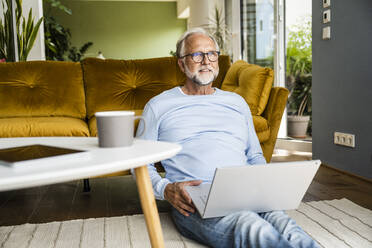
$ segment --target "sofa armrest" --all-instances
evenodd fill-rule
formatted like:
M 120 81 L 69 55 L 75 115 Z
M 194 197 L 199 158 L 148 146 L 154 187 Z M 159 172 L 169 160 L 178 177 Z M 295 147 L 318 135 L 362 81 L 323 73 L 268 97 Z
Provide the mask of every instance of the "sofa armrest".
M 279 129 L 283 113 L 286 106 L 287 101 L 289 92 L 286 88 L 280 87 L 273 87 L 270 92 L 269 100 L 265 109 L 262 115 L 265 119 L 267 119 L 270 130 L 270 136 L 268 140 L 261 144 L 263 151 L 265 157 L 267 162 L 270 162 L 276 141 L 277 136 Z

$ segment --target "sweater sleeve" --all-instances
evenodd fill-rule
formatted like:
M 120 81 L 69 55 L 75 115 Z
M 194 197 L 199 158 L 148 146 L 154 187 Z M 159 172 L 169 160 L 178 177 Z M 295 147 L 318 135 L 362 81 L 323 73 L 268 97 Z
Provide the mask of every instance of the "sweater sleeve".
M 145 107 L 142 116 L 145 121 L 145 125 L 141 119 L 138 127 L 136 137 L 147 140 L 158 140 L 158 135 L 159 121 L 154 112 L 149 102 Z M 153 163 L 148 165 L 148 169 L 154 192 L 155 198 L 160 200 L 164 200 L 164 190 L 167 184 L 171 183 L 169 180 L 160 176 L 155 167 Z M 132 169 L 132 175 L 135 176 L 134 169 Z M 139 137 L 137 136 L 142 133 L 143 131 L 143 135 Z
M 263 155 L 262 149 L 256 133 L 251 112 L 249 107 L 246 103 L 246 113 L 248 133 L 248 138 L 246 152 L 247 160 L 248 164 L 254 165 L 257 164 L 266 164 L 266 161 Z

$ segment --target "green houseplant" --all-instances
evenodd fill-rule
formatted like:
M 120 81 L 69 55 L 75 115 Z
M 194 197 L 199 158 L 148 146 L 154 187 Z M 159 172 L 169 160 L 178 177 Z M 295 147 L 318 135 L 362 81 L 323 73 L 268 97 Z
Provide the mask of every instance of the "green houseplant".
M 40 18 L 36 23 L 32 14 L 32 9 L 30 9 L 27 20 L 23 15 L 22 6 L 22 0 L 15 0 L 16 6 L 12 6 L 12 0 L 3 0 L 2 5 L 3 9 L 4 25 L 0 19 L 0 56 L 7 61 L 15 61 L 14 50 L 13 28 L 11 8 L 15 7 L 16 34 L 18 55 L 19 57 L 19 61 L 26 61 L 29 54 L 33 46 L 41 24 L 44 18 Z
M 5 4 L 2 0 L 3 18 L 4 19 L 0 18 L 0 59 L 4 59 L 7 61 L 15 61 L 15 56 L 14 51 L 15 49 L 14 44 L 14 40 L 13 31 L 14 33 L 12 22 L 12 15 L 10 6 L 12 5 L 11 0 L 5 0 Z
M 44 24 L 45 46 L 46 59 L 49 60 L 63 61 L 68 60 L 74 61 L 76 62 L 81 60 L 86 52 L 93 44 L 92 42 L 87 42 L 79 48 L 72 46 L 71 41 L 71 33 L 69 29 L 64 27 L 53 16 L 53 9 L 61 11 L 65 14 L 72 15 L 72 10 L 65 6 L 61 1 L 57 0 L 44 0 L 43 4 L 45 21 Z
M 45 48 L 46 60 L 53 60 L 60 61 L 65 60 L 64 54 L 68 51 L 70 44 L 70 39 L 71 35 L 69 30 L 65 28 L 53 17 L 51 13 L 53 8 L 59 10 L 68 15 L 72 15 L 72 10 L 63 5 L 60 1 L 56 0 L 43 0 L 44 17 L 45 19 L 44 24 Z
M 287 47 L 287 76 L 286 85 L 290 92 L 288 103 L 288 135 L 294 137 L 302 138 L 306 137 L 306 132 L 308 128 L 311 116 L 311 100 L 312 74 L 312 58 L 311 35 L 311 20 L 295 26 L 295 30 L 289 33 Z M 310 133 L 311 131 L 311 125 L 310 127 Z

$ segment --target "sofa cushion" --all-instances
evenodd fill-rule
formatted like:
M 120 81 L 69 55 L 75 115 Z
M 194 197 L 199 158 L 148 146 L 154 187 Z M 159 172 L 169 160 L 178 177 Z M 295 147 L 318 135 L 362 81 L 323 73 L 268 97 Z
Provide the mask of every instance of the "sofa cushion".
M 266 141 L 270 138 L 270 129 L 268 123 L 268 121 L 264 118 L 260 116 L 253 116 L 253 121 L 258 138 L 261 144 L 262 143 Z
M 83 86 L 82 73 L 80 63 L 68 62 L 44 61 L 29 61 L 31 62 L 0 63 L 0 97 L 1 101 L 0 110 L 0 118 L 11 117 L 29 117 L 33 116 L 46 117 L 53 116 L 72 117 L 84 119 L 86 115 L 84 85 Z
M 239 79 L 240 72 L 249 65 L 248 63 L 242 60 L 238 60 L 231 65 L 229 69 L 226 73 L 225 78 L 221 86 L 221 89 L 225 90 L 234 91 L 237 85 L 237 83 Z
M 247 102 L 250 108 L 253 115 L 261 115 L 265 108 L 269 98 L 270 90 L 272 86 L 273 80 L 273 70 L 269 68 L 264 68 L 260 66 L 252 64 L 248 64 L 247 62 L 241 60 L 236 62 L 230 67 L 222 84 L 221 89 L 235 92 L 242 96 Z
M 122 110 L 143 109 L 148 100 L 166 90 L 181 84 L 183 80 L 181 76 L 176 77 L 177 65 L 175 58 L 170 57 L 168 58 L 160 58 L 140 60 L 115 60 L 109 59 L 105 60 L 90 58 L 82 61 L 86 94 L 87 116 L 89 120 L 93 117 L 95 112 L 110 110 Z
M 16 117 L 14 118 L 0 118 L 0 137 L 28 137 L 51 136 L 89 136 L 89 130 L 87 124 L 82 120 L 77 118 L 65 117 Z

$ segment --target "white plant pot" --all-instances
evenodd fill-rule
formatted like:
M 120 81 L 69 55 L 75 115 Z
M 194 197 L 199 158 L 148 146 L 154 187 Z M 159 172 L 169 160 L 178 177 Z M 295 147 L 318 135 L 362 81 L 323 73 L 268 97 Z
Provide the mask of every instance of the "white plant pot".
M 288 125 L 288 136 L 294 137 L 297 138 L 306 138 L 306 132 L 308 127 L 309 119 L 310 121 L 310 116 L 299 116 L 295 115 L 293 116 L 289 115 L 288 117 L 287 115 Z

